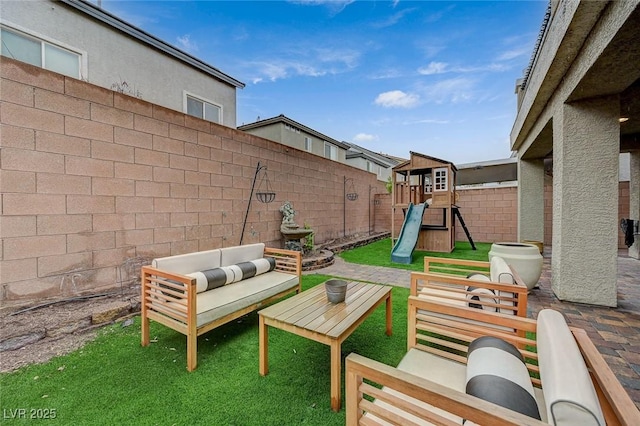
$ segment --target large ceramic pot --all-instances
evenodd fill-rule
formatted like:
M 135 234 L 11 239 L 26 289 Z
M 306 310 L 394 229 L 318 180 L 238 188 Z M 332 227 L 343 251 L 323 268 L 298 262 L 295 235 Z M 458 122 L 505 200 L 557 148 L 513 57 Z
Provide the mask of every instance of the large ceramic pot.
M 492 244 L 490 252 L 488 254 L 490 260 L 495 256 L 501 257 L 511 266 L 512 266 L 524 282 L 529 290 L 535 287 L 542 273 L 543 258 L 540 253 L 539 248 L 532 244 L 512 242 L 498 242 Z

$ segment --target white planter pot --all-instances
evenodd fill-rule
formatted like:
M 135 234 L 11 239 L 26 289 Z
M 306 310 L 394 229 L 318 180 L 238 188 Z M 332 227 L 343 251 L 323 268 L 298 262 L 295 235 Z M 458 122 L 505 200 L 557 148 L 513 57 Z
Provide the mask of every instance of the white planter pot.
M 494 255 L 503 258 L 518 274 L 524 282 L 529 290 L 535 287 L 542 273 L 543 259 L 538 248 L 534 245 L 530 244 L 513 242 L 498 242 L 492 244 L 490 252 L 488 254 L 490 261 Z

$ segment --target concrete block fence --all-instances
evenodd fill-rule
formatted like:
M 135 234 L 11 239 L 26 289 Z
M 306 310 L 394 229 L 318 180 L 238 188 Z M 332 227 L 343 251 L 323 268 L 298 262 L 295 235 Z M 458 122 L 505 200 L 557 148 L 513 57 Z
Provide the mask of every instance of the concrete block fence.
M 253 198 L 242 243 L 264 242 L 270 246 L 282 246 L 279 207 L 288 199 L 297 211 L 295 221 L 312 227 L 319 242 L 370 231 L 373 200 L 367 196 L 371 186 L 382 193 L 385 186 L 373 174 L 236 130 L 208 122 L 128 96 L 3 57 L 1 65 L 0 116 L 1 125 L 0 178 L 1 201 L 0 232 L 2 245 L 0 269 L 1 286 L 0 301 L 30 301 L 102 291 L 135 281 L 140 265 L 152 258 L 239 244 L 251 188 L 258 162 L 267 166 L 266 173 L 277 199 L 267 205 Z M 344 178 L 351 178 L 360 197 L 355 201 L 344 201 Z M 263 172 L 255 183 L 258 190 Z

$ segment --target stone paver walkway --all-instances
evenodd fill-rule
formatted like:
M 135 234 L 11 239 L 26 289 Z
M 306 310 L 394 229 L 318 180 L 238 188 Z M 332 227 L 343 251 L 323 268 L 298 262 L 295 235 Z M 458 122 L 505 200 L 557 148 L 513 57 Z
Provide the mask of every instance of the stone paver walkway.
M 551 289 L 550 252 L 545 248 L 543 273 L 538 287 L 529 294 L 529 317 L 535 318 L 541 309 L 551 308 L 562 312 L 570 325 L 585 329 L 636 405 L 640 410 L 640 260 L 629 258 L 622 250 L 618 258 L 618 308 L 609 308 L 561 301 L 556 298 Z M 344 278 L 386 284 L 408 288 L 410 281 L 410 272 L 405 270 L 374 266 L 351 264 L 336 256 L 334 264 L 324 268 L 306 272 L 305 274 L 320 273 Z
M 410 288 L 410 271 L 406 270 L 376 266 L 363 265 L 348 263 L 338 256 L 335 256 L 335 260 L 333 264 L 323 268 L 310 271 L 304 271 L 303 274 L 312 274 L 316 273 L 321 274 L 330 275 L 341 278 L 346 278 L 358 281 L 363 281 L 382 284 L 386 284 L 401 287 Z

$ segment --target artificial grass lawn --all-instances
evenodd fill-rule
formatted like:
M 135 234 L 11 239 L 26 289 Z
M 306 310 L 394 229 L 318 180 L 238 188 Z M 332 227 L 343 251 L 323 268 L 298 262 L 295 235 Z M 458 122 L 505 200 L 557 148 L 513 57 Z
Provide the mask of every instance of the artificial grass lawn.
M 263 378 L 258 371 L 258 316 L 255 312 L 198 337 L 198 368 L 192 373 L 186 372 L 186 337 L 151 320 L 151 337 L 156 342 L 145 348 L 140 346 L 140 317 L 129 328 L 118 324 L 104 328 L 97 339 L 71 354 L 53 359 L 45 364 L 26 367 L 16 372 L 0 374 L 1 402 L 5 419 L 18 409 L 26 409 L 26 419 L 12 419 L 12 424 L 30 423 L 29 415 L 39 409 L 54 411 L 57 424 L 90 425 L 134 424 L 139 425 L 281 425 L 297 424 L 320 425 L 344 425 L 344 363 L 342 373 L 342 410 L 335 414 L 330 407 L 330 350 L 328 346 L 276 329 L 269 329 L 269 374 Z M 378 307 L 342 345 L 342 358 L 352 351 L 395 367 L 406 351 L 407 307 L 408 289 L 394 287 L 392 295 L 393 311 L 393 336 L 385 336 L 385 304 Z M 325 275 L 304 275 L 302 281 L 303 290 L 332 278 Z
M 488 261 L 488 254 L 491 247 L 491 243 L 475 243 L 476 250 L 472 250 L 470 243 L 463 241 L 457 241 L 455 245 L 455 249 L 450 253 L 431 252 L 414 250 L 411 264 L 402 264 L 391 262 L 391 253 L 392 247 L 390 238 L 386 238 L 367 245 L 346 251 L 339 254 L 345 261 L 352 263 L 388 267 L 418 271 L 423 271 L 424 265 L 423 259 L 425 256 L 471 260 Z

